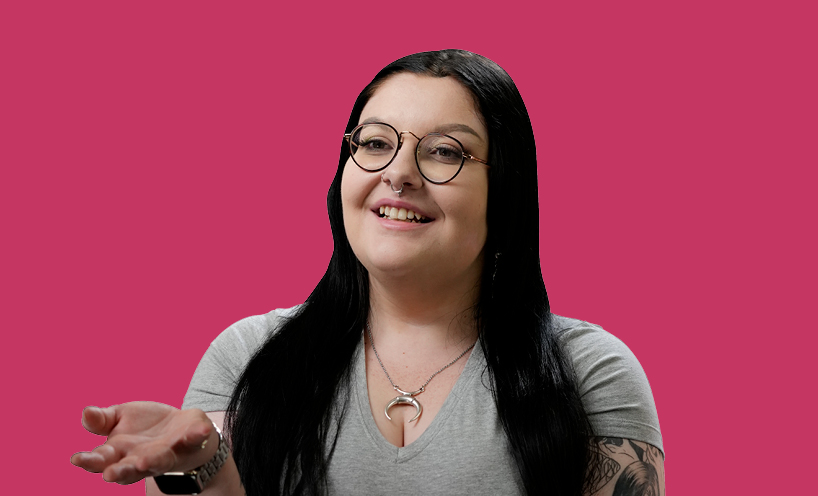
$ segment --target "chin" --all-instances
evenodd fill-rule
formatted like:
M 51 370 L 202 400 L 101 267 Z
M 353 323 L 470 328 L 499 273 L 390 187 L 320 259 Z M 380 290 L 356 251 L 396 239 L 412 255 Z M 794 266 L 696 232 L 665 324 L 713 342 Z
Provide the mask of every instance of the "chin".
M 364 264 L 370 274 L 381 274 L 387 276 L 396 276 L 405 277 L 417 273 L 424 264 L 416 262 L 405 259 L 407 258 L 385 257 L 383 258 L 371 259 Z

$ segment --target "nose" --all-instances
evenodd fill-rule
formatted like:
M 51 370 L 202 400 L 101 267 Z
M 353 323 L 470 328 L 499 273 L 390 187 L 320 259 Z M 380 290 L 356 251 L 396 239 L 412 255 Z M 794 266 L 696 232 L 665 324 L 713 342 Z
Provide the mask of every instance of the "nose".
M 415 156 L 419 139 L 414 133 L 407 131 L 399 134 L 401 134 L 400 146 L 394 159 L 385 170 L 382 176 L 382 180 L 390 186 L 394 192 L 401 191 L 415 190 L 422 187 L 423 181 L 422 176 L 420 175 Z M 412 135 L 408 139 L 404 136 L 407 134 Z

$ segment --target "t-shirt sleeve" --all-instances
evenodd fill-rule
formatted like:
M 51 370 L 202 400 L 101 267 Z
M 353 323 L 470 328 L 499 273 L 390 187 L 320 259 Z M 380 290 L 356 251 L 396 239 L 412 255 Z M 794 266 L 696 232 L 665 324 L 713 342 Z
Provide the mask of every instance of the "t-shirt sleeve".
M 206 412 L 225 411 L 230 401 L 234 389 L 243 371 L 256 351 L 263 345 L 270 333 L 274 331 L 280 322 L 281 316 L 277 310 L 267 314 L 249 317 L 230 326 L 224 331 L 210 344 L 195 371 L 182 405 L 182 409 L 198 408 Z
M 579 390 L 585 408 L 596 436 L 628 438 L 652 444 L 664 452 L 656 407 L 646 374 L 635 356 L 623 342 L 600 327 L 590 323 L 559 317 L 557 323 L 557 328 L 571 358 L 577 375 Z

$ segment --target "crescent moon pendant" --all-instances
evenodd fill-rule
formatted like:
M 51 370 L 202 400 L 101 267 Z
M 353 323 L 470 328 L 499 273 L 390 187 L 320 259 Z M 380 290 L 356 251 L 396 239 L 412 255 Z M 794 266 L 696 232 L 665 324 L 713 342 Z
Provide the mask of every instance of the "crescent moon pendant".
M 413 405 L 416 409 L 416 415 L 408 422 L 412 422 L 418 419 L 421 415 L 423 410 L 421 405 L 416 399 L 411 396 L 406 395 L 402 395 L 396 397 L 389 402 L 385 407 L 384 412 L 387 418 L 391 421 L 392 419 L 389 414 L 390 408 L 397 405 Z

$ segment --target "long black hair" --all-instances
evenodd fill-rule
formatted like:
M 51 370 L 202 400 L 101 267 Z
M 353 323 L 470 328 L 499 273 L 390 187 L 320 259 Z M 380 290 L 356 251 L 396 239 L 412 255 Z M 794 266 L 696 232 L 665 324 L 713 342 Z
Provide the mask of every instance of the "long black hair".
M 489 133 L 489 157 L 488 235 L 484 252 L 486 257 L 475 315 L 480 341 L 487 363 L 487 380 L 527 494 L 580 495 L 589 458 L 588 444 L 592 435 L 570 364 L 556 337 L 539 261 L 539 227 L 536 154 L 533 132 L 525 105 L 513 81 L 503 69 L 485 57 L 458 49 L 415 54 L 399 59 L 381 70 L 355 101 L 345 132 L 349 132 L 357 125 L 364 106 L 380 85 L 393 74 L 406 72 L 435 77 L 452 77 L 470 91 Z M 326 273 L 300 310 L 276 330 L 252 359 L 239 380 L 227 412 L 227 430 L 241 478 L 248 495 L 292 494 L 324 494 L 327 471 L 335 442 L 332 437 L 344 416 L 345 402 L 337 402 L 338 391 L 350 385 L 351 362 L 369 314 L 369 275 L 352 251 L 344 229 L 341 196 L 341 177 L 350 153 L 341 142 L 339 166 L 326 198 L 335 247 Z

